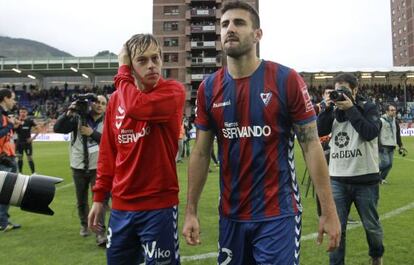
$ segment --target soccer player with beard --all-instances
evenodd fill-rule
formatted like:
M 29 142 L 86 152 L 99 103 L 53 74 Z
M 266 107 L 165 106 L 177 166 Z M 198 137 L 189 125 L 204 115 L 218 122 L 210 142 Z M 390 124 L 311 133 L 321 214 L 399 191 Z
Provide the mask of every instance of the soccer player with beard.
M 104 211 L 103 202 L 106 193 L 112 192 L 112 207 L 108 230 L 107 257 L 107 264 L 136 264 L 144 258 L 146 264 L 180 264 L 178 248 L 177 225 L 178 184 L 175 159 L 178 148 L 178 140 L 185 99 L 185 91 L 182 84 L 173 80 L 165 80 L 161 77 L 162 57 L 161 47 L 155 37 L 149 34 L 136 34 L 127 41 L 118 57 L 120 66 L 115 79 L 116 90 L 112 95 L 107 109 L 99 156 L 96 183 L 94 187 L 94 202 L 89 215 L 89 226 L 97 231 L 103 226 L 99 222 L 99 217 Z
M 219 247 L 218 264 L 269 264 L 288 265 L 299 264 L 301 217 L 302 209 L 294 165 L 294 138 L 295 134 L 301 146 L 305 160 L 321 203 L 322 212 L 318 230 L 318 243 L 322 242 L 323 234 L 327 232 L 329 241 L 327 248 L 330 252 L 338 246 L 340 237 L 340 226 L 330 186 L 328 169 L 317 133 L 315 113 L 304 81 L 294 70 L 276 63 L 259 59 L 256 54 L 256 47 L 262 36 L 258 12 L 248 4 L 240 1 L 226 3 L 223 7 L 220 24 L 222 46 L 227 55 L 227 67 L 220 69 L 203 81 L 198 90 L 196 120 L 197 136 L 195 145 L 190 157 L 188 173 L 188 196 L 183 234 L 188 244 L 193 245 L 200 244 L 200 226 L 197 212 L 198 202 L 207 177 L 213 138 L 217 136 L 220 162 Z

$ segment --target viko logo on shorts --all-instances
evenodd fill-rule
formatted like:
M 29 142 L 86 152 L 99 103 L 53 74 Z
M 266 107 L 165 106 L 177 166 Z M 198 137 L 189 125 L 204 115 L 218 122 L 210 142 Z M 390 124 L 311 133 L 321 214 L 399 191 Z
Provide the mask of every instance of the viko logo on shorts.
M 171 254 L 171 251 L 169 250 L 162 250 L 161 248 L 157 248 L 157 242 L 155 241 L 154 240 L 151 244 L 151 246 L 149 246 L 149 243 L 143 244 L 142 246 L 144 250 L 145 254 L 149 259 L 153 259 L 154 258 L 158 260 L 159 259 L 165 259 L 170 258 Z

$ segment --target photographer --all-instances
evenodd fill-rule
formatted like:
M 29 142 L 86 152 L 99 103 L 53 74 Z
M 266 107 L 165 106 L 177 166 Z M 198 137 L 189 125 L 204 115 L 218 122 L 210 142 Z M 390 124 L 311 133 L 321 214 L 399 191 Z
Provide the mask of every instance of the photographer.
M 383 184 L 387 183 L 386 178 L 388 174 L 392 167 L 394 151 L 397 144 L 399 147 L 399 152 L 402 153 L 404 149 L 402 144 L 399 125 L 396 119 L 396 107 L 390 104 L 386 106 L 386 112 L 381 118 L 382 127 L 380 132 L 379 141 L 380 145 L 379 148 L 380 164 L 379 168 L 380 168 L 381 183 Z
M 17 172 L 17 168 L 15 158 L 15 148 L 11 138 L 13 132 L 13 128 L 16 124 L 15 118 L 8 115 L 8 111 L 12 110 L 16 104 L 14 91 L 13 92 L 8 89 L 0 89 L 0 110 L 1 114 L 0 137 L 0 171 Z M 8 213 L 9 205 L 0 204 L 0 231 L 8 231 L 14 229 L 22 227 L 17 224 L 12 224 L 9 220 L 9 215 Z
M 381 125 L 378 111 L 375 105 L 357 96 L 358 88 L 357 80 L 352 74 L 345 73 L 339 75 L 334 78 L 335 91 L 330 93 L 330 99 L 334 102 L 318 115 L 318 127 L 319 135 L 323 136 L 332 133 L 329 169 L 333 194 L 341 224 L 342 231 L 340 247 L 330 254 L 330 265 L 344 264 L 346 227 L 351 204 L 354 203 L 364 227 L 369 247 L 369 256 L 371 256 L 371 264 L 382 264 L 382 257 L 384 252 L 383 239 L 383 233 L 377 210 L 377 205 L 379 197 L 379 185 L 378 138 Z
M 89 235 L 88 224 L 87 218 L 89 211 L 88 199 L 89 187 L 95 185 L 97 162 L 99 147 L 103 126 L 104 115 L 106 108 L 107 100 L 104 96 L 100 95 L 95 99 L 93 95 L 77 95 L 78 99 L 71 104 L 66 112 L 57 119 L 54 129 L 55 133 L 71 133 L 70 158 L 70 164 L 72 171 L 76 192 L 78 212 L 81 224 L 80 235 L 85 237 Z M 99 246 L 105 246 L 106 242 L 105 230 L 96 232 L 96 241 Z M 93 101 L 91 105 L 91 109 L 89 112 L 88 106 L 89 100 Z M 104 224 L 104 215 L 102 222 Z

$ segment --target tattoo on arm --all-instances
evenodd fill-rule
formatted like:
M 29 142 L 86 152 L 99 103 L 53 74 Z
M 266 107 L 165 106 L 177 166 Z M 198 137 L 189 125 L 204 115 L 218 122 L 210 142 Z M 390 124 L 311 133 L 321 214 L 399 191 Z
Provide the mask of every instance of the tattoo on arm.
M 317 131 L 316 124 L 317 123 L 313 122 L 312 123 L 304 125 L 294 125 L 295 132 L 299 142 L 301 145 L 306 144 L 312 141 L 318 140 L 318 135 Z

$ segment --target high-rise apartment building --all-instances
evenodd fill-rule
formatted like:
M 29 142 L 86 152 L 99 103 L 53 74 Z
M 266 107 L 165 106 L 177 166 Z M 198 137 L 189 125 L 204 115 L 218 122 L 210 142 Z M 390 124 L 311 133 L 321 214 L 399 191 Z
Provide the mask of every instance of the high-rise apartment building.
M 413 0 L 391 0 L 392 33 L 393 53 L 393 66 L 414 66 L 414 9 Z
M 189 116 L 194 114 L 194 107 L 198 87 L 205 76 L 215 71 L 225 63 L 220 41 L 220 28 L 219 23 L 221 15 L 220 9 L 224 1 L 220 0 L 153 0 L 153 33 L 163 46 L 164 77 L 177 79 L 186 85 L 187 93 L 187 100 L 185 113 Z M 247 1 L 258 10 L 258 0 Z

